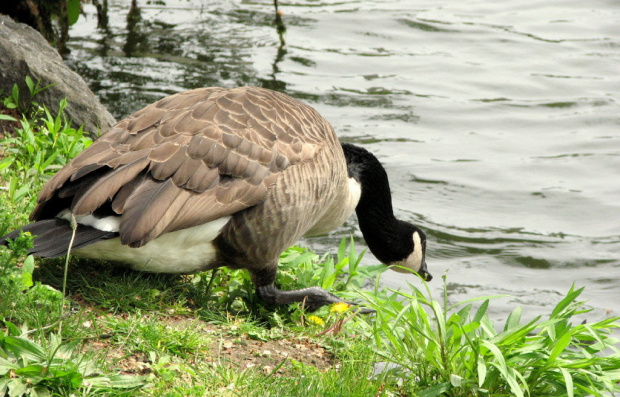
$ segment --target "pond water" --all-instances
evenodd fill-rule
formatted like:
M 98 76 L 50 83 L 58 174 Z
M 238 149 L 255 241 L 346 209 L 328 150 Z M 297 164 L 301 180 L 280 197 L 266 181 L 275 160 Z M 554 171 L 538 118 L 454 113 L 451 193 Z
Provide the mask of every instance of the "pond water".
M 574 1 L 530 0 L 516 2 L 400 0 L 298 0 L 280 3 L 286 30 L 283 46 L 274 25 L 273 1 L 137 1 L 138 8 L 130 8 L 131 2 L 110 0 L 109 24 L 98 28 L 94 7 L 84 3 L 85 14 L 71 30 L 69 64 L 87 80 L 95 92 L 118 119 L 164 96 L 195 87 L 253 85 L 279 90 L 310 104 L 328 119 L 342 139 L 363 145 L 380 157 L 390 176 L 397 216 L 421 226 L 428 234 L 427 263 L 436 280 L 430 283 L 438 298 L 445 271 L 452 302 L 484 295 L 509 294 L 491 304 L 491 313 L 498 321 L 520 304 L 526 317 L 548 314 L 572 284 L 586 287 L 583 297 L 589 300 L 589 321 L 620 313 L 620 3 L 610 0 Z M 354 232 L 360 248 L 364 246 L 354 218 L 328 236 L 304 241 L 313 248 L 334 250 L 340 238 Z M 386 286 L 407 288 L 407 282 L 420 286 L 419 279 L 388 272 L 382 278 Z M 365 264 L 377 262 L 368 252 Z

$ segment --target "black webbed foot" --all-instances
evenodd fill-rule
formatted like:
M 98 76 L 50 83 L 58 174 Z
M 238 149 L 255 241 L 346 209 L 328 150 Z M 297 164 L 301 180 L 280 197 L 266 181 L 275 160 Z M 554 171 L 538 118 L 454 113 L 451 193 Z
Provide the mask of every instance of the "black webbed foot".
M 341 298 L 319 287 L 312 287 L 296 290 L 285 291 L 279 290 L 272 284 L 257 287 L 257 293 L 260 299 L 267 303 L 278 305 L 299 302 L 304 302 L 304 308 L 311 312 L 316 310 L 323 306 L 344 302 Z M 374 313 L 374 310 L 366 308 L 360 308 L 358 303 L 345 302 L 354 308 L 358 312 L 363 314 Z

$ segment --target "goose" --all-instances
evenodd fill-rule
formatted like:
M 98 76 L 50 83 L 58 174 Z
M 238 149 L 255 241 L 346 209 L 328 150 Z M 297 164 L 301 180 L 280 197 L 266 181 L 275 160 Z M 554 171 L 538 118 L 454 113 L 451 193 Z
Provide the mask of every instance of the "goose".
M 414 271 L 427 281 L 432 279 L 425 262 L 426 236 L 420 228 L 395 218 L 387 174 L 377 158 L 364 148 L 339 142 L 331 125 L 313 108 L 279 92 L 253 87 L 222 88 L 212 87 L 186 91 L 162 99 L 123 119 L 55 174 L 42 188 L 28 224 L 0 238 L 0 245 L 26 231 L 36 236 L 31 255 L 51 258 L 66 255 L 73 233 L 72 222 L 77 222 L 71 253 L 77 256 L 123 262 L 140 271 L 186 274 L 224 267 L 249 270 L 259 299 L 268 304 L 278 305 L 304 301 L 308 311 L 343 300 L 323 289 L 316 287 L 285 291 L 274 286 L 280 254 L 303 236 L 324 234 L 341 225 L 355 209 L 361 231 L 370 250 L 379 261 L 398 271 Z

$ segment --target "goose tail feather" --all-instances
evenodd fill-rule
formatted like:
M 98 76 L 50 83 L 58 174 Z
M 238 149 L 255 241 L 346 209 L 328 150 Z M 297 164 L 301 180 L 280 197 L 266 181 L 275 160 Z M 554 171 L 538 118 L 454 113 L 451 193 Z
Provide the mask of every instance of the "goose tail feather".
M 54 258 L 66 255 L 70 244 L 73 233 L 69 222 L 63 219 L 57 218 L 52 219 L 47 219 L 23 226 L 9 233 L 4 236 L 0 237 L 0 245 L 8 246 L 8 241 L 17 238 L 21 232 L 29 232 L 35 236 L 34 241 L 34 247 L 29 250 L 29 253 L 37 257 Z M 105 239 L 113 238 L 118 236 L 118 232 L 103 231 L 86 225 L 78 224 L 75 234 L 72 250 L 78 249 Z

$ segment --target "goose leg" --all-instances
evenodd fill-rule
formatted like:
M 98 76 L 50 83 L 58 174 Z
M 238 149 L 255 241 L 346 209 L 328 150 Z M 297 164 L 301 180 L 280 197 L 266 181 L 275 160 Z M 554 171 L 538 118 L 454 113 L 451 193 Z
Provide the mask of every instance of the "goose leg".
M 253 270 L 250 270 L 251 276 L 256 288 L 258 297 L 264 302 L 269 304 L 278 305 L 288 304 L 305 301 L 305 308 L 310 311 L 314 311 L 323 306 L 344 301 L 335 295 L 319 287 L 312 287 L 296 290 L 283 291 L 276 288 L 274 284 L 277 270 L 277 263 L 272 266 L 273 267 Z
M 314 311 L 323 306 L 344 301 L 336 296 L 319 287 L 310 287 L 302 289 L 285 291 L 279 290 L 272 283 L 267 285 L 260 285 L 256 288 L 259 298 L 265 302 L 271 304 L 279 305 L 305 301 L 305 308 L 309 311 Z

